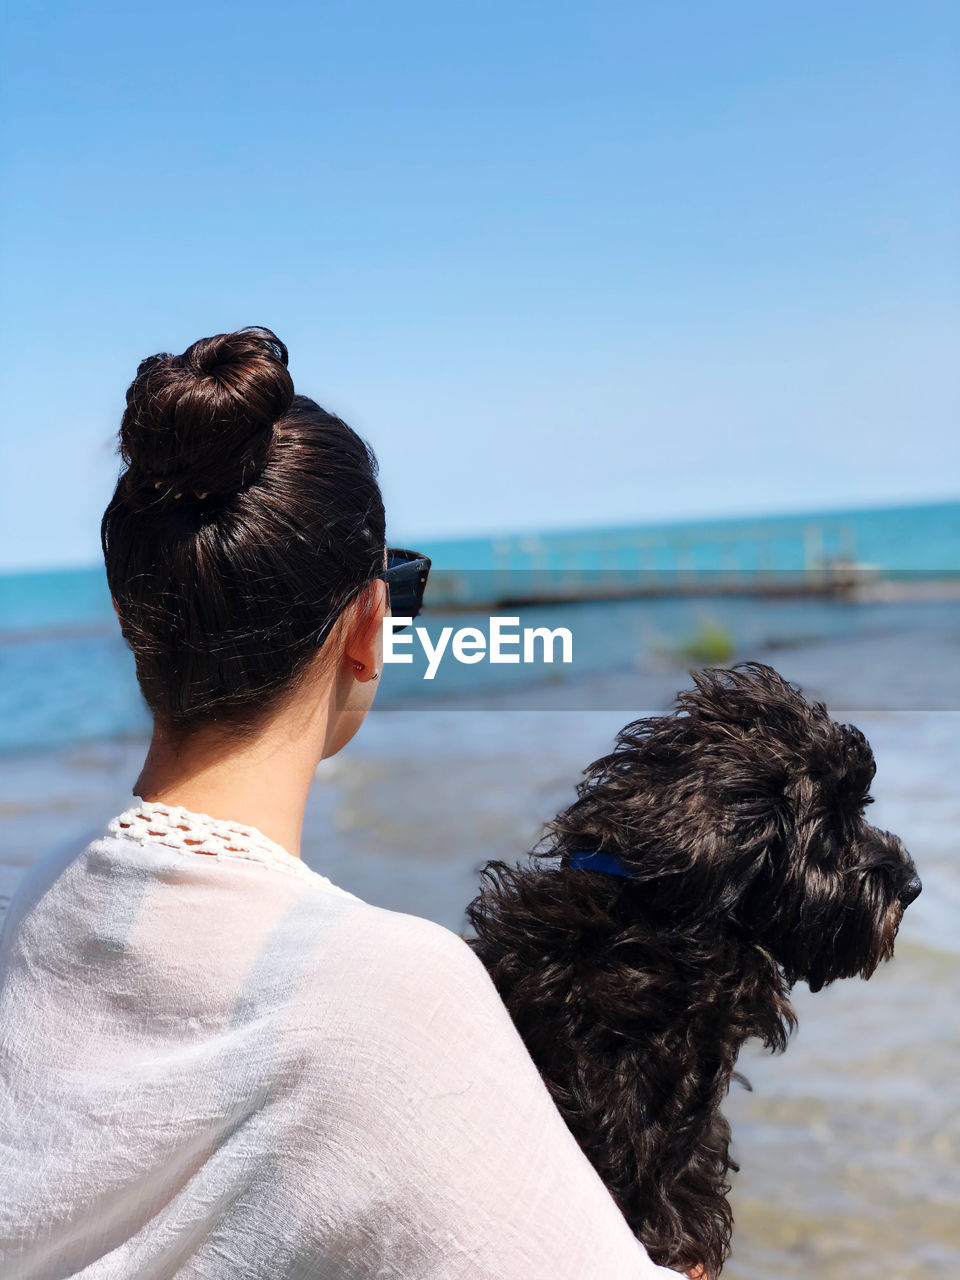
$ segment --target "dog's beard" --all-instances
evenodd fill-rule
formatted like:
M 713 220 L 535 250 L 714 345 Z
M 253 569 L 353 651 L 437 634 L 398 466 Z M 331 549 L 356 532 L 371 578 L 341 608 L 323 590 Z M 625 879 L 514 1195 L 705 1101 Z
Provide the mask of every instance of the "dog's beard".
M 778 929 L 777 936 L 771 938 L 771 951 L 783 968 L 790 984 L 803 979 L 814 993 L 838 979 L 853 977 L 870 978 L 881 963 L 891 958 L 904 909 L 898 897 L 891 893 L 889 876 L 879 869 L 862 876 L 854 892 L 818 893 L 816 900 L 802 902 L 792 927 Z
M 881 962 L 891 959 L 893 955 L 895 942 L 904 913 L 904 908 L 899 899 L 894 899 L 889 905 L 884 915 L 882 927 L 880 932 L 879 945 L 875 961 L 869 971 L 861 971 L 861 975 L 865 978 L 869 978 Z

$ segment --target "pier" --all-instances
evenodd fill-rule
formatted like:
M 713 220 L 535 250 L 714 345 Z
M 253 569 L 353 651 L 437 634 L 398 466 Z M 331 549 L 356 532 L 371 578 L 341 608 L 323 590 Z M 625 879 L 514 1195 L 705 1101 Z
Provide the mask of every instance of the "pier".
M 461 570 L 437 565 L 430 575 L 429 598 L 432 605 L 445 608 L 512 607 L 544 603 L 689 596 L 852 597 L 876 572 L 858 560 L 854 528 L 845 524 L 805 520 L 727 528 L 632 530 L 519 536 L 492 540 L 488 566 Z

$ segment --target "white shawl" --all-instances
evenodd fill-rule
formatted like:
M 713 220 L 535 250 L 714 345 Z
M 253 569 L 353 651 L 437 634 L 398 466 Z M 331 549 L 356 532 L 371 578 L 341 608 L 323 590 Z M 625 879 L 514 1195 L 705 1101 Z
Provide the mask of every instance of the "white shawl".
M 253 829 L 230 826 L 181 810 L 145 805 L 112 821 L 107 835 L 76 855 L 40 863 L 12 900 L 0 940 L 0 1274 L 6 1280 L 157 1280 L 168 1277 L 226 1280 L 617 1280 L 676 1276 L 652 1264 L 564 1125 L 481 963 L 459 936 L 426 920 L 370 906 L 337 887 Z

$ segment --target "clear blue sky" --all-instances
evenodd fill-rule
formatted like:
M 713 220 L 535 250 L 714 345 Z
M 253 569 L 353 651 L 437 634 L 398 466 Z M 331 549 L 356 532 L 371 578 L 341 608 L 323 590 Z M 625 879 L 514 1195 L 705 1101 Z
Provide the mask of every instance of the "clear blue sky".
M 118 468 L 112 445 L 126 387 L 141 356 L 249 322 L 270 325 L 288 343 L 296 386 L 353 423 L 379 452 L 392 535 L 399 538 L 905 501 L 960 494 L 960 270 L 957 136 L 960 117 L 960 10 L 953 1 L 602 3 L 382 0 L 142 4 L 37 2 L 8 6 L 2 34 L 2 282 L 3 465 L 0 469 L 0 565 L 78 564 L 99 557 L 98 522 Z

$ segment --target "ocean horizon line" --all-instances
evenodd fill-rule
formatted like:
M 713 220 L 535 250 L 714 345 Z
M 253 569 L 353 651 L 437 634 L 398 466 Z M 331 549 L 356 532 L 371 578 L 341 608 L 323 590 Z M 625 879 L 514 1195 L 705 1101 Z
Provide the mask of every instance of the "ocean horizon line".
M 525 540 L 620 535 L 630 533 L 643 534 L 686 530 L 705 532 L 714 528 L 734 529 L 740 526 L 783 525 L 820 520 L 834 521 L 850 518 L 942 511 L 960 510 L 960 496 L 944 498 L 845 506 L 745 512 L 738 515 L 711 515 L 686 518 L 681 516 L 647 521 L 501 528 L 486 532 L 436 535 L 404 534 L 398 542 L 420 544 L 428 552 Z M 7 567 L 0 564 L 0 579 L 16 579 L 102 571 L 102 560 L 85 560 L 71 563 L 57 562 L 44 565 Z

